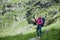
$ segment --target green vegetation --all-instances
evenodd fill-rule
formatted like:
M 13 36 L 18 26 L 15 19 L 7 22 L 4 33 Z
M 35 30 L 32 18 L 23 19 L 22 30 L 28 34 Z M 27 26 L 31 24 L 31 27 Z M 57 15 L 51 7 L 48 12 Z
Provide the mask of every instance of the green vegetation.
M 0 5 L 0 9 L 2 9 L 3 5 Z
M 51 32 L 47 33 L 43 33 L 42 38 L 42 40 L 60 40 L 60 30 L 59 32 L 60 29 L 54 30 L 54 28 Z M 21 35 L 23 34 L 20 35 L 12 36 L 0 38 L 0 40 L 27 40 L 36 36 L 35 33 L 28 33 L 30 34 Z
M 45 27 L 42 28 L 43 33 L 42 38 L 42 40 L 60 40 L 60 31 L 59 33 L 60 29 L 60 1 L 58 0 L 6 0 L 8 1 L 4 0 L 3 1 L 1 0 L 0 1 L 0 40 L 27 40 L 31 38 L 36 37 L 35 27 L 36 26 L 32 25 L 32 20 L 34 17 L 34 16 L 38 17 L 39 16 L 45 17 L 46 21 L 45 19 L 46 23 L 45 21 Z M 31 24 L 28 23 L 31 22 Z M 24 30 L 28 29 L 27 30 L 27 31 Z M 24 32 L 19 32 L 22 31 Z
M 22 34 L 14 36 L 4 37 L 0 38 L 0 40 L 28 40 L 28 39 L 36 36 L 35 33 L 30 33 L 28 34 L 22 35 L 24 34 Z
M 60 40 L 60 30 L 59 32 L 60 29 L 52 29 L 51 32 L 45 33 L 43 33 L 42 40 Z
M 60 40 L 60 28 L 56 29 L 56 27 L 52 28 L 50 29 L 52 30 L 45 32 L 44 30 L 42 36 L 42 40 Z M 27 40 L 31 38 L 36 37 L 36 33 L 34 31 L 34 33 L 22 34 L 13 36 L 9 36 L 0 38 L 0 40 Z M 52 26 L 51 26 L 48 28 L 52 27 L 54 26 L 53 25 L 56 26 L 55 25 L 55 24 L 52 25 Z M 59 27 L 58 24 L 57 27 Z M 46 29 L 45 28 L 45 30 L 46 30 Z

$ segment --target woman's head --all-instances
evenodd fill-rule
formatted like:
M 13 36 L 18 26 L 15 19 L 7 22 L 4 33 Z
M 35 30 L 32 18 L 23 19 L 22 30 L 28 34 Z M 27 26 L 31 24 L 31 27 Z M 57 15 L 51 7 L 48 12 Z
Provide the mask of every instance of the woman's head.
M 43 17 L 39 16 L 38 19 L 41 19 Z

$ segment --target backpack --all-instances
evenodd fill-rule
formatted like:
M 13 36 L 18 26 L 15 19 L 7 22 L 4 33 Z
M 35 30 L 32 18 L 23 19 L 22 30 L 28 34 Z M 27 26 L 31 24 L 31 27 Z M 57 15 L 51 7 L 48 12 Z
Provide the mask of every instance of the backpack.
M 42 27 L 43 27 L 45 22 L 45 18 L 44 17 L 42 18 L 43 22 Z
M 38 19 L 37 22 L 38 25 L 42 25 L 43 24 L 43 20 L 42 19 Z
M 45 22 L 45 18 L 42 18 L 43 22 L 44 25 Z

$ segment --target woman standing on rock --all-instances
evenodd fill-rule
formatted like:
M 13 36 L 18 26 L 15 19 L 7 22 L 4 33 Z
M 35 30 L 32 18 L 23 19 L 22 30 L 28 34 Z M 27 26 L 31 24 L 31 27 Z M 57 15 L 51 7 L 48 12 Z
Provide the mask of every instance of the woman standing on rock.
M 44 23 L 45 19 L 40 16 L 40 17 L 37 18 L 39 19 L 34 18 L 35 21 L 37 25 L 36 32 L 38 37 L 40 38 L 42 35 L 42 34 L 41 30 L 44 25 Z

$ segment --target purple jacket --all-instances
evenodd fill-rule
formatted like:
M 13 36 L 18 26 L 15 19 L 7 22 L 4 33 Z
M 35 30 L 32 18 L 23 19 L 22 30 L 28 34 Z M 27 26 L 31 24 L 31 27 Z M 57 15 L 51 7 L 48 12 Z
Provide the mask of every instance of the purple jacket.
M 42 18 L 37 18 L 39 19 L 34 19 L 37 24 L 38 25 L 42 25 L 43 23 L 43 22 Z

